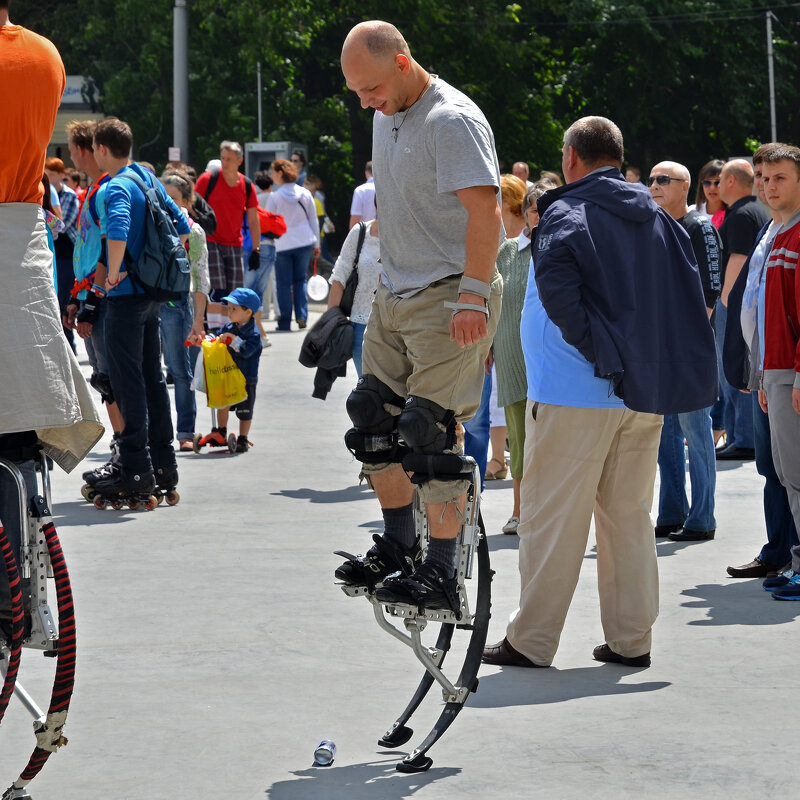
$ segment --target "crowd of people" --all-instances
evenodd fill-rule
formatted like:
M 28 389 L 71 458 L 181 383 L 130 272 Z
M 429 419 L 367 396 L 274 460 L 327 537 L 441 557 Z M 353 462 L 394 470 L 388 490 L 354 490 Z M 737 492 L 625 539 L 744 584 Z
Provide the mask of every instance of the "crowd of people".
M 543 171 L 534 182 L 523 160 L 501 174 L 490 125 L 473 101 L 416 62 L 398 30 L 372 21 L 353 28 L 341 53 L 344 77 L 365 108 L 376 109 L 373 152 L 350 208 L 349 229 L 330 278 L 329 308 L 339 307 L 354 276 L 359 282 L 346 308 L 358 381 L 346 404 L 353 426 L 344 437 L 380 503 L 386 529 L 366 555 L 347 559 L 336 571 L 337 579 L 366 587 L 384 601 L 442 609 L 454 606 L 456 540 L 474 459 L 484 480 L 512 479 L 513 501 L 503 533 L 519 536 L 521 597 L 504 640 L 483 653 L 487 663 L 545 667 L 553 661 L 594 516 L 604 642 L 594 650 L 595 659 L 647 667 L 658 601 L 654 538 L 698 543 L 715 537 L 714 495 L 717 460 L 754 460 L 763 479 L 767 541 L 751 563 L 727 568 L 731 577 L 759 577 L 776 599 L 800 599 L 800 513 L 798 303 L 794 283 L 800 203 L 800 149 L 779 143 L 764 144 L 749 160 L 709 161 L 699 172 L 693 206 L 688 204 L 692 179 L 685 165 L 662 159 L 642 182 L 642 170 L 624 164 L 623 134 L 604 117 L 582 117 L 565 132 L 561 173 Z M 74 334 L 85 342 L 93 377 L 113 431 L 112 457 L 93 477 L 100 493 L 132 496 L 178 484 L 175 450 L 192 450 L 196 435 L 195 369 L 198 347 L 209 332 L 224 342 L 246 382 L 246 399 L 219 409 L 212 435 L 225 442 L 230 411 L 240 420 L 236 451 L 248 451 L 260 356 L 271 334 L 309 325 L 307 281 L 310 262 L 329 254 L 324 234 L 331 231 L 322 184 L 299 151 L 249 178 L 242 173 L 242 145 L 227 139 L 203 172 L 172 161 L 158 178 L 150 165 L 130 161 L 134 138 L 126 122 L 109 118 L 68 125 L 71 170 L 58 158 L 36 160 L 1 202 L 36 204 L 47 249 L 53 300 L 73 351 L 59 359 L 74 364 Z M 163 303 L 142 288 L 135 269 L 146 247 L 148 196 L 158 196 L 186 250 L 192 284 L 180 297 Z M 426 505 L 431 536 L 424 557 L 411 514 L 414 491 Z M 657 465 L 661 476 L 656 523 L 649 518 Z M 276 329 L 265 328 L 274 281 Z M 162 361 L 174 385 L 175 427 Z M 44 425 L 22 423 L 28 433 Z

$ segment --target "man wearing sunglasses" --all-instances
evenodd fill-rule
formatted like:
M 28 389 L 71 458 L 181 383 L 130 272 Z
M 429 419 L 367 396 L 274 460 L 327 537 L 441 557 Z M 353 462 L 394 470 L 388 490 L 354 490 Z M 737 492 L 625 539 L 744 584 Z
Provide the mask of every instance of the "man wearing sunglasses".
M 655 528 L 655 537 L 667 536 L 674 541 L 699 541 L 713 538 L 715 530 L 714 503 L 716 468 L 710 411 L 710 407 L 679 414 L 665 415 L 657 460 L 661 477 L 658 515 Z M 700 274 L 707 313 L 710 317 L 721 289 L 720 274 L 720 238 L 711 221 L 696 211 L 690 211 L 687 202 L 691 176 L 686 166 L 670 161 L 664 161 L 654 166 L 647 181 L 653 200 L 685 228 L 689 236 Z M 685 488 L 684 439 L 688 446 L 691 500 L 688 504 Z

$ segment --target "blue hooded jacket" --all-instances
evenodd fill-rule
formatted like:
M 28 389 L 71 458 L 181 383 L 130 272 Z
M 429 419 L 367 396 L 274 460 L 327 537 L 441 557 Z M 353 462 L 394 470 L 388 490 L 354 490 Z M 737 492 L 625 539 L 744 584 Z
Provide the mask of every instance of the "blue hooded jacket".
M 559 327 L 566 342 L 576 348 L 593 366 L 597 377 L 611 379 L 615 394 L 633 411 L 663 414 L 684 413 L 713 405 L 717 396 L 717 365 L 714 335 L 707 315 L 701 281 L 689 238 L 685 230 L 653 201 L 648 190 L 640 184 L 627 184 L 618 169 L 596 171 L 577 181 L 544 193 L 537 205 L 541 217 L 533 247 L 534 274 L 540 298 L 549 318 Z

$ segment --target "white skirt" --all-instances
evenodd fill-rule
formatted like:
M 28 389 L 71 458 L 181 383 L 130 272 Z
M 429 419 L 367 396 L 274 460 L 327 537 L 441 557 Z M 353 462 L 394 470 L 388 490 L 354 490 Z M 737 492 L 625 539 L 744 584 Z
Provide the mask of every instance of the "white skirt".
M 53 277 L 53 260 L 40 207 L 30 203 L 0 204 L 0 434 L 35 430 L 47 454 L 67 472 L 71 471 L 102 436 L 104 429 L 79 365 L 63 333 Z

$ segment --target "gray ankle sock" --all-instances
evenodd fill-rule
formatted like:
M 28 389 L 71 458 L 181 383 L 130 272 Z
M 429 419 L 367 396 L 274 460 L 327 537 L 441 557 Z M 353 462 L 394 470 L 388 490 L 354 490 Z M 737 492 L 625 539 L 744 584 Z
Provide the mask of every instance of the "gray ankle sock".
M 430 537 L 425 558 L 426 562 L 430 561 L 442 567 L 446 572 L 449 577 L 454 577 L 456 570 L 456 565 L 458 546 L 458 542 L 457 538 L 447 539 L 436 538 Z
M 413 508 L 412 503 L 406 506 L 398 508 L 382 508 L 385 526 L 385 537 L 409 550 L 413 547 L 417 537 L 414 523 Z

